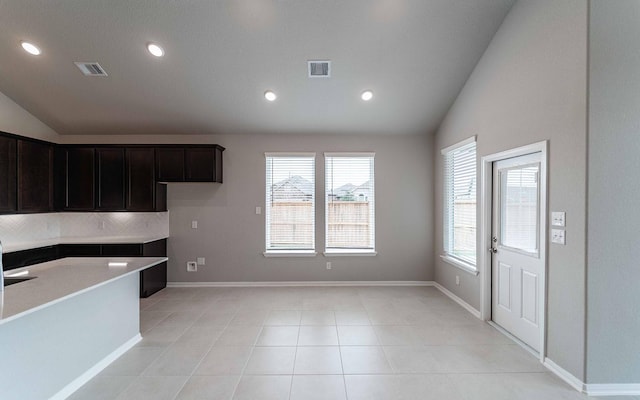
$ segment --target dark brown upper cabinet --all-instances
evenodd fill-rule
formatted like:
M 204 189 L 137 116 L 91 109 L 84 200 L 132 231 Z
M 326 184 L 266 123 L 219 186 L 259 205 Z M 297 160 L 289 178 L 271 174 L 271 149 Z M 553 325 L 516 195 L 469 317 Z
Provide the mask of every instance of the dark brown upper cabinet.
M 159 194 L 156 196 L 155 163 L 154 147 L 140 147 L 106 146 L 100 145 L 93 148 L 74 146 L 59 148 L 56 154 L 57 172 L 57 182 L 62 182 L 57 189 L 57 209 L 67 211 L 166 211 L 166 188 L 160 187 Z
M 45 142 L 18 139 L 17 142 L 17 211 L 22 213 L 37 212 L 47 212 L 53 210 L 53 146 Z
M 0 213 L 16 212 L 17 188 L 16 190 L 17 176 L 16 150 L 17 142 L 15 138 L 0 136 Z
M 156 182 L 154 170 L 154 148 L 126 148 L 127 190 L 126 209 L 132 211 L 160 211 L 156 209 Z
M 156 148 L 156 172 L 158 181 L 165 182 L 217 182 L 222 183 L 222 151 L 225 149 L 217 145 L 186 145 L 179 147 L 162 147 Z
M 185 151 L 185 181 L 194 182 L 211 182 L 215 181 L 215 148 L 187 148 Z
M 96 148 L 96 154 L 97 176 L 97 200 L 96 209 L 114 211 L 126 209 L 125 200 L 126 177 L 125 160 L 125 148 Z
M 167 182 L 222 182 L 222 152 L 226 149 L 217 145 L 174 144 L 170 145 L 60 145 L 7 133 L 0 132 L 0 214 L 13 213 L 30 213 L 55 211 L 167 211 Z
M 87 147 L 71 147 L 63 150 L 62 163 L 62 168 L 64 172 L 63 202 L 62 209 L 69 211 L 87 211 L 94 210 L 96 205 L 95 186 L 95 149 Z
M 185 179 L 185 153 L 184 148 L 156 148 L 156 176 L 158 181 L 165 182 L 183 182 Z

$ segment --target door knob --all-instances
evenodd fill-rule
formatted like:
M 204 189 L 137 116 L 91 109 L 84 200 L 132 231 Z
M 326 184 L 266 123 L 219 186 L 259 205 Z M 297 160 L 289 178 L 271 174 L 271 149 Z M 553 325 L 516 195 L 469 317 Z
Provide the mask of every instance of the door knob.
M 488 249 L 488 251 L 494 254 L 498 252 L 497 248 L 492 247 Z

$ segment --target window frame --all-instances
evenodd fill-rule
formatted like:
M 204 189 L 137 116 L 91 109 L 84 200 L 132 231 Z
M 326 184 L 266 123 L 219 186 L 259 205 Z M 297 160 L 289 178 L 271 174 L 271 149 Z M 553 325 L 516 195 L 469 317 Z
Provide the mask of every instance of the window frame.
M 476 215 L 474 228 L 477 236 L 478 222 L 478 186 L 477 184 L 478 166 L 477 140 L 475 135 L 441 150 L 443 156 L 443 194 L 442 221 L 443 225 L 442 234 L 442 247 L 443 253 L 440 258 L 449 264 L 475 275 L 479 273 L 478 266 L 478 255 L 477 240 L 473 240 L 476 244 L 474 262 L 460 257 L 452 253 L 449 245 L 453 246 L 454 238 L 454 233 L 450 228 L 450 221 L 453 205 L 449 201 L 449 196 L 452 190 L 453 178 L 447 175 L 448 170 L 449 158 L 454 156 L 455 152 L 459 151 L 473 144 L 475 153 L 474 173 L 476 181 L 474 197 L 475 201 L 475 213 Z
M 316 246 L 316 210 L 316 186 L 317 182 L 316 177 L 316 159 L 317 154 L 314 152 L 265 152 L 265 175 L 264 180 L 265 186 L 265 215 L 264 219 L 265 223 L 265 249 L 263 253 L 264 257 L 312 257 L 317 255 Z M 270 211 L 271 207 L 270 203 L 271 197 L 268 189 L 269 179 L 268 170 L 269 158 L 308 158 L 312 160 L 313 175 L 312 216 L 312 245 L 310 249 L 298 249 L 274 248 L 270 246 Z M 271 184 L 273 184 L 273 176 L 271 176 Z
M 354 256 L 377 256 L 376 245 L 376 222 L 375 180 L 375 152 L 324 152 L 324 170 L 325 174 L 324 191 L 324 221 L 325 219 L 324 229 L 325 237 L 323 254 L 327 257 Z M 370 183 L 372 199 L 369 201 L 373 204 L 370 209 L 370 220 L 373 227 L 370 231 L 370 236 L 371 248 L 346 247 L 342 248 L 328 247 L 329 217 L 329 194 L 327 185 L 328 181 L 327 175 L 329 166 L 328 159 L 331 158 L 366 158 L 370 159 Z

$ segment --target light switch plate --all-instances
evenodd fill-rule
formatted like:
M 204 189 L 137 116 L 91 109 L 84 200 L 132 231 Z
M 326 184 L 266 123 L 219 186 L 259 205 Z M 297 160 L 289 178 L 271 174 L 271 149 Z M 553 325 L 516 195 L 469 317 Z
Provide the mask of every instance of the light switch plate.
M 200 265 L 205 265 L 205 258 L 203 257 L 198 257 L 197 260 L 197 264 Z
M 566 244 L 565 231 L 561 229 L 552 229 L 551 232 L 551 242 L 557 244 L 565 245 Z
M 260 215 L 261 213 L 261 207 L 257 206 L 256 208 L 255 206 L 255 213 L 256 215 Z
M 197 229 L 198 227 L 198 222 L 197 220 L 193 220 L 191 223 L 192 230 L 193 229 Z
M 565 212 L 552 212 L 552 225 L 555 226 L 565 227 L 565 222 L 566 214 Z

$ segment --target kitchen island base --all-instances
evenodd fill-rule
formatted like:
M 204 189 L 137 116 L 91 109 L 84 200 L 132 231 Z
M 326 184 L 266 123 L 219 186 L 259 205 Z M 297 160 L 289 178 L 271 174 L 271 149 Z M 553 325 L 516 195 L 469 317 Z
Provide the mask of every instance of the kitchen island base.
M 0 398 L 6 400 L 21 400 L 64 399 L 80 387 L 140 340 L 139 315 L 139 273 L 131 273 L 68 297 L 6 322 L 0 326 Z

